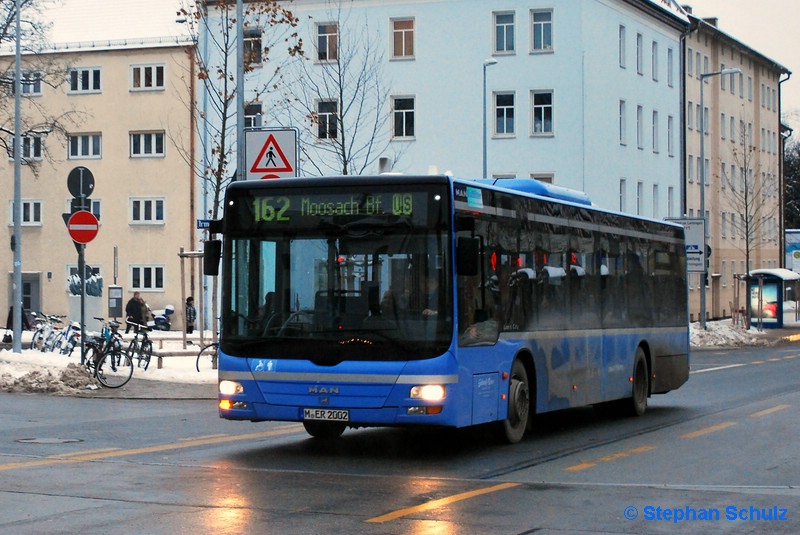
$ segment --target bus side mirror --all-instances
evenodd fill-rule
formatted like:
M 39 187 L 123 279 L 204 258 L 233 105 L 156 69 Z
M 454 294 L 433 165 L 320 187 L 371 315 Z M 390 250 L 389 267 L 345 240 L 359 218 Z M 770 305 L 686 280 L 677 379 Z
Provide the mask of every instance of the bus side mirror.
M 457 274 L 461 276 L 476 276 L 479 272 L 480 246 L 480 242 L 479 238 L 471 237 L 460 237 L 457 239 L 456 256 L 456 264 Z
M 215 276 L 219 275 L 219 265 L 221 257 L 222 241 L 220 240 L 209 240 L 204 242 L 203 269 L 204 274 L 208 276 Z

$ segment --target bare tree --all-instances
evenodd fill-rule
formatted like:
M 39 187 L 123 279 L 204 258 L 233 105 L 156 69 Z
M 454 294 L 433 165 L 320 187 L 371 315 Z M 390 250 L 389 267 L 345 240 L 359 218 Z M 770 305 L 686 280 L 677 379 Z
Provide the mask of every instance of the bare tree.
M 746 269 L 749 271 L 754 251 L 777 241 L 778 219 L 779 214 L 778 177 L 763 172 L 767 167 L 762 160 L 769 157 L 767 152 L 761 151 L 754 145 L 751 126 L 745 124 L 745 120 L 740 120 L 737 138 L 731 150 L 732 160 L 730 174 L 722 178 L 727 186 L 722 194 L 731 210 L 731 230 L 742 237 L 742 245 L 735 245 L 744 253 Z
M 293 63 L 291 94 L 287 94 L 284 102 L 288 108 L 289 122 L 303 117 L 310 127 L 302 130 L 300 146 L 303 170 L 310 174 L 360 174 L 388 153 L 391 165 L 399 159 L 400 153 L 387 151 L 391 148 L 390 116 L 387 112 L 390 96 L 384 73 L 385 52 L 381 44 L 386 39 L 379 32 L 372 32 L 366 19 L 358 17 L 351 8 L 352 0 L 333 0 L 328 3 L 328 19 L 317 24 L 317 45 L 312 57 L 306 57 Z
M 58 133 L 66 135 L 68 124 L 76 124 L 82 114 L 73 108 L 55 114 L 45 108 L 41 100 L 27 97 L 40 94 L 44 86 L 55 88 L 64 84 L 67 79 L 68 65 L 56 60 L 54 55 L 41 53 L 47 46 L 47 35 L 48 25 L 42 22 L 46 18 L 42 15 L 52 3 L 45 0 L 21 0 L 20 36 L 23 58 L 23 70 L 20 74 L 22 86 L 23 108 L 20 119 L 23 144 L 22 163 L 30 168 L 35 177 L 39 174 L 39 160 L 52 160 L 44 140 L 49 134 Z M 13 157 L 14 117 L 14 95 L 15 67 L 14 63 L 16 15 L 15 2 L 11 0 L 1 0 L 0 5 L 0 52 L 3 56 L 0 60 L 0 147 L 9 157 Z M 59 140 L 59 146 L 63 146 L 63 136 Z
M 193 166 L 196 175 L 202 179 L 204 193 L 209 202 L 209 216 L 214 219 L 220 218 L 221 201 L 225 189 L 234 176 L 236 165 L 235 142 L 237 119 L 236 51 L 237 41 L 236 0 L 192 0 L 191 8 L 181 10 L 178 14 L 184 17 L 196 44 L 192 51 L 196 73 L 192 73 L 200 84 L 197 90 L 188 92 L 193 100 L 185 104 L 193 110 L 194 131 L 199 132 L 200 154 L 199 159 L 180 143 L 174 143 L 188 164 Z M 244 72 L 248 82 L 245 97 L 249 102 L 258 103 L 264 100 L 265 95 L 279 87 L 282 74 L 282 64 L 273 65 L 270 56 L 271 51 L 282 44 L 286 47 L 288 58 L 302 55 L 302 42 L 294 30 L 298 21 L 292 12 L 283 6 L 288 2 L 270 0 L 244 2 L 244 43 L 245 47 Z M 257 71 L 258 76 L 249 76 Z

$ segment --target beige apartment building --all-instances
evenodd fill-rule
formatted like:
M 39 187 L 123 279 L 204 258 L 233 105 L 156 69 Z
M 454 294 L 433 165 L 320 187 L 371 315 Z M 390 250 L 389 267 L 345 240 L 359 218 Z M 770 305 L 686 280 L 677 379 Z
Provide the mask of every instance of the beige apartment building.
M 700 19 L 691 16 L 692 29 L 684 42 L 685 94 L 684 98 L 686 214 L 689 218 L 701 218 L 701 176 L 705 175 L 704 195 L 707 240 L 711 250 L 706 291 L 706 319 L 730 317 L 733 311 L 745 307 L 746 291 L 743 276 L 751 269 L 780 267 L 782 255 L 782 190 L 781 83 L 791 74 L 786 68 L 754 50 L 718 28 L 716 19 Z M 700 319 L 702 273 L 689 273 L 691 321 Z M 750 251 L 749 270 L 745 261 L 748 242 Z M 701 147 L 701 122 L 705 130 L 703 147 Z
M 122 287 L 122 306 L 138 290 L 152 310 L 174 305 L 173 328 L 183 328 L 180 249 L 198 249 L 195 214 L 196 180 L 191 163 L 194 159 L 192 56 L 186 49 L 194 45 L 188 39 L 173 36 L 112 39 L 53 44 L 46 51 L 49 61 L 63 67 L 67 81 L 54 88 L 41 81 L 29 65 L 29 57 L 23 57 L 23 115 L 64 116 L 65 131 L 25 137 L 22 144 L 23 155 L 38 167 L 35 175 L 30 165 L 22 165 L 21 182 L 22 211 L 21 232 L 21 258 L 23 302 L 25 309 L 53 314 L 68 314 L 77 321 L 80 299 L 70 289 L 69 278 L 77 273 L 78 254 L 62 215 L 70 212 L 72 196 L 67 187 L 67 176 L 76 166 L 90 170 L 95 182 L 90 208 L 100 221 L 97 237 L 85 246 L 85 260 L 92 274 L 92 292 L 103 286 L 99 296 L 88 300 L 87 321 L 92 313 L 106 316 L 109 285 Z M 13 254 L 8 245 L 13 234 L 14 163 L 10 156 L 0 160 L 6 227 L 5 247 L 0 247 L 0 260 L 8 275 L 0 279 L 0 307 L 7 311 L 12 295 Z M 198 274 L 187 271 L 185 278 L 187 296 L 194 291 Z M 15 56 L 5 53 L 0 61 L 13 63 Z M 83 34 L 92 35 L 89 20 Z

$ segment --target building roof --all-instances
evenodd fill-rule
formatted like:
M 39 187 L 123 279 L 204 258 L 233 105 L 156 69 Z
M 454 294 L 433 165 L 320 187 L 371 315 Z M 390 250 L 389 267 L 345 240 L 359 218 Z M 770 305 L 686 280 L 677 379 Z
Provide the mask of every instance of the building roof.
M 105 0 L 61 0 L 43 9 L 40 15 L 49 26 L 47 42 L 41 52 L 54 52 L 161 47 L 192 44 L 188 26 L 179 19 L 178 11 L 187 0 L 138 0 L 122 3 Z M 7 42 L 0 54 L 8 54 Z

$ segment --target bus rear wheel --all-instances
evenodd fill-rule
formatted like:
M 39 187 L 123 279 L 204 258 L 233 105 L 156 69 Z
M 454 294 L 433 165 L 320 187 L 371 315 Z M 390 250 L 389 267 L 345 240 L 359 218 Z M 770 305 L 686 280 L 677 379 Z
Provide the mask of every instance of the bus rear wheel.
M 523 437 L 527 428 L 530 415 L 530 404 L 531 400 L 529 380 L 525 366 L 519 360 L 515 360 L 512 366 L 511 374 L 509 384 L 508 407 L 508 414 L 502 425 L 504 439 L 509 443 L 518 443 Z
M 632 416 L 642 416 L 645 412 L 647 408 L 647 400 L 649 392 L 648 378 L 649 374 L 644 351 L 641 347 L 638 347 L 636 352 L 633 371 L 631 390 L 632 396 L 627 400 L 627 412 Z
M 331 422 L 323 421 L 309 420 L 307 421 L 303 421 L 303 426 L 308 434 L 315 438 L 326 440 L 336 439 L 342 435 L 346 428 L 346 424 L 338 422 Z

